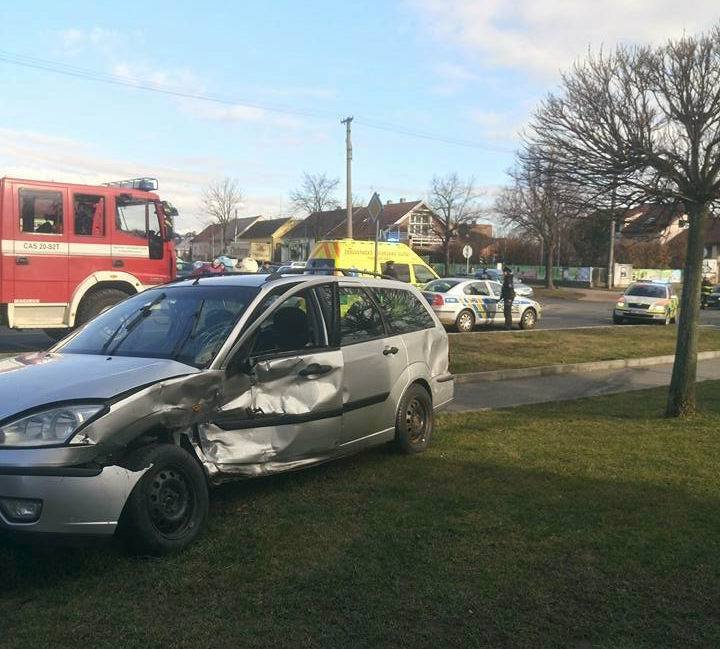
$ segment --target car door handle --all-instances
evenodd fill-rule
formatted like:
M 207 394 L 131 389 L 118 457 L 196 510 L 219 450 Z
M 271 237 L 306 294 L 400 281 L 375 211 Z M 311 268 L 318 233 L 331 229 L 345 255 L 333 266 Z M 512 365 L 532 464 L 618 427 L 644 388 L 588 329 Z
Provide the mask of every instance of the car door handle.
M 124 267 L 124 261 L 121 259 L 115 259 L 117 260 L 113 260 L 113 267 L 119 268 Z
M 21 257 L 16 257 L 15 263 L 18 265 L 29 265 L 29 261 L 28 257 L 24 256 L 19 256 Z
M 332 366 L 328 365 L 322 365 L 315 363 L 313 363 L 298 372 L 299 375 L 305 377 L 314 376 L 318 376 L 326 374 L 332 370 Z
M 385 347 L 383 350 L 383 355 L 392 355 L 397 354 L 399 350 L 396 346 L 388 346 L 390 347 Z

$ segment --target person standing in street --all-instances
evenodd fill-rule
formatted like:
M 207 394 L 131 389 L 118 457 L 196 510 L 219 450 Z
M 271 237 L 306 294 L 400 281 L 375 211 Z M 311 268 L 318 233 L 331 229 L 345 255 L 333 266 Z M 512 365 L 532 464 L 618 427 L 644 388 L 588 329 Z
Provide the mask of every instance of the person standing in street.
M 503 301 L 503 306 L 505 325 L 505 330 L 510 330 L 512 327 L 512 304 L 515 298 L 514 281 L 513 273 L 509 267 L 505 266 L 503 269 L 503 280 L 500 297 Z

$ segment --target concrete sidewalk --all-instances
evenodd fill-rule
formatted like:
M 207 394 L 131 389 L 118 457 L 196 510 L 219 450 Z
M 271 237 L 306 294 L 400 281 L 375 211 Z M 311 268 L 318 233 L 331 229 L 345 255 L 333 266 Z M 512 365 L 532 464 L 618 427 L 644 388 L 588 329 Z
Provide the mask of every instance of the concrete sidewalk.
M 521 378 L 499 381 L 475 383 L 461 383 L 455 385 L 455 401 L 449 406 L 448 411 L 461 411 L 503 408 L 538 403 L 569 400 L 593 396 L 616 393 L 669 385 L 672 369 L 672 363 L 644 367 L 632 367 L 613 370 L 605 370 L 585 373 Z M 720 359 L 698 361 L 698 381 L 720 379 Z

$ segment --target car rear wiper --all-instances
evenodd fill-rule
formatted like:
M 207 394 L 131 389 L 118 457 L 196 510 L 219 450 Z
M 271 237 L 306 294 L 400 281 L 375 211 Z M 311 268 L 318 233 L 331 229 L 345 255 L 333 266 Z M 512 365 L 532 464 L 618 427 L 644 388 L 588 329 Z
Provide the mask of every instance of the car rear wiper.
M 121 323 L 115 330 L 107 341 L 103 345 L 100 353 L 112 356 L 119 347 L 133 330 L 139 325 L 142 320 L 150 315 L 151 309 L 166 298 L 166 294 L 161 292 L 155 299 L 139 308 L 135 315 Z M 111 344 L 124 328 L 127 333 L 109 350 Z

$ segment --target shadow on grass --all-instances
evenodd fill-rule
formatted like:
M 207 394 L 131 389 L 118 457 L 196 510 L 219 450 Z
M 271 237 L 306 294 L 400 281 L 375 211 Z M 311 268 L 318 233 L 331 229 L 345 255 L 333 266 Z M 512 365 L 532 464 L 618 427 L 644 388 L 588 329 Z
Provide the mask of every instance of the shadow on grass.
M 712 646 L 720 637 L 717 603 L 720 599 L 720 509 L 716 495 L 701 499 L 669 485 L 636 482 L 626 476 L 592 479 L 487 462 L 478 453 L 459 460 L 444 456 L 447 437 L 430 454 L 411 458 L 396 456 L 381 449 L 306 471 L 222 487 L 213 494 L 210 531 L 184 555 L 158 560 L 136 560 L 104 548 L 41 548 L 3 543 L 0 547 L 2 574 L 0 604 L 13 614 L 3 616 L 7 646 L 23 646 L 36 637 L 112 646 L 120 636 L 131 646 L 135 641 L 188 646 L 235 641 L 247 646 L 571 646 L 588 642 L 595 646 Z M 172 620 L 172 625 L 157 624 L 157 619 Z

